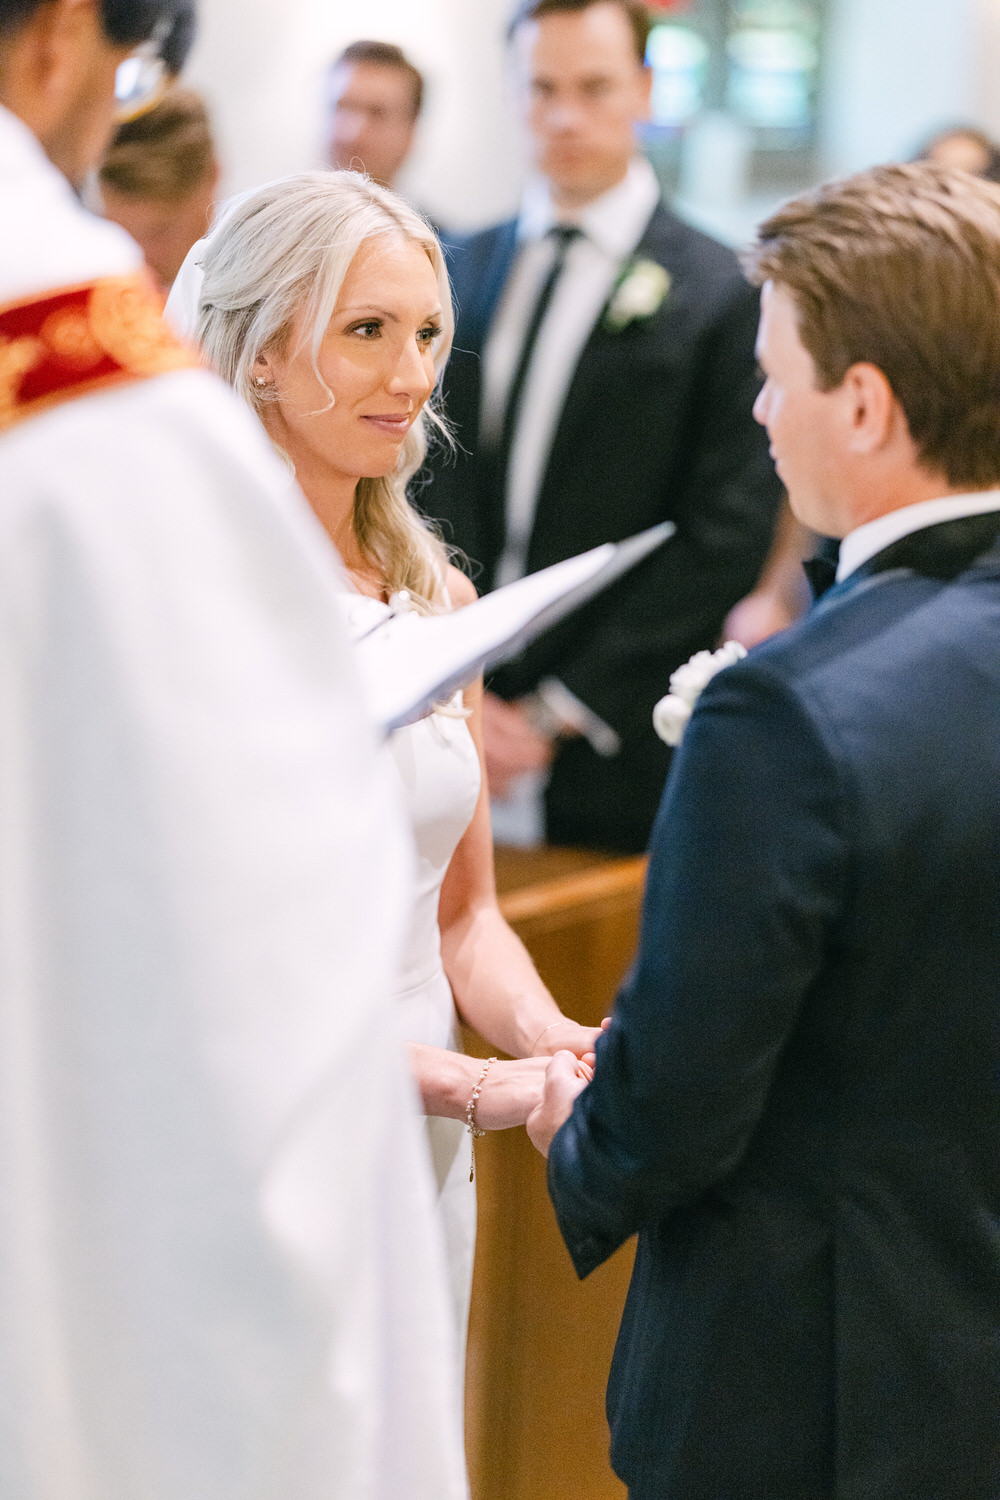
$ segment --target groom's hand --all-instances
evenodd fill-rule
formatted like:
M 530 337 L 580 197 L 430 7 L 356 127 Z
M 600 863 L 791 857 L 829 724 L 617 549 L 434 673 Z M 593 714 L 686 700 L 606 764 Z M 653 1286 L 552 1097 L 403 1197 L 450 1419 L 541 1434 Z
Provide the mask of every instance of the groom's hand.
M 571 1113 L 575 1099 L 587 1085 L 591 1072 L 591 1058 L 582 1062 L 570 1052 L 560 1051 L 554 1055 L 547 1068 L 543 1098 L 528 1117 L 526 1128 L 530 1139 L 543 1156 L 547 1156 L 554 1135 Z

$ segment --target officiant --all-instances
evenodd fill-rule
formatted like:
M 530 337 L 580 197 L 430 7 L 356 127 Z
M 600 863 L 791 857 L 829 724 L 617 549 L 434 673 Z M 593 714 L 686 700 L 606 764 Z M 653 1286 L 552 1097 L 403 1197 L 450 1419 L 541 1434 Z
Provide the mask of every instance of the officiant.
M 137 246 L 118 228 L 88 215 L 76 195 L 122 110 L 134 115 L 154 100 L 194 19 L 188 0 L 0 0 L 0 1104 L 0 1493 L 8 1500 L 245 1500 L 245 1496 L 363 1496 L 367 1500 L 464 1500 L 466 1489 L 442 1247 L 432 1216 L 430 1166 L 387 1000 L 411 892 L 412 851 L 365 713 L 335 593 L 342 583 L 333 550 L 252 418 L 165 328 Z

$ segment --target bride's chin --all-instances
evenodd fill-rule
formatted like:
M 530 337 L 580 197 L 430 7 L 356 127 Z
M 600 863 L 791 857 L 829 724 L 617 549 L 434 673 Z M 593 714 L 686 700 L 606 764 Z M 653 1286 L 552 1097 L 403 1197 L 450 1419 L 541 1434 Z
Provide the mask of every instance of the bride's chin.
M 358 479 L 365 478 L 373 479 L 378 478 L 390 477 L 397 469 L 403 444 L 401 442 L 395 445 L 395 450 L 391 458 L 383 455 L 364 464 L 357 476 Z

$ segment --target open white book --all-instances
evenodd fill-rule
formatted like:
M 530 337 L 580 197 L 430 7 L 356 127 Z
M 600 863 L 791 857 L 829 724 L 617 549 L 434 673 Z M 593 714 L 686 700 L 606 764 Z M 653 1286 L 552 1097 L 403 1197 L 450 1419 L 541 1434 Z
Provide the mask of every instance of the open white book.
M 458 611 L 429 617 L 412 612 L 389 615 L 356 643 L 363 686 L 375 722 L 386 732 L 417 720 L 485 670 L 517 655 L 533 638 L 587 601 L 674 535 L 674 524 L 667 521 L 620 543 L 609 543 L 509 584 Z

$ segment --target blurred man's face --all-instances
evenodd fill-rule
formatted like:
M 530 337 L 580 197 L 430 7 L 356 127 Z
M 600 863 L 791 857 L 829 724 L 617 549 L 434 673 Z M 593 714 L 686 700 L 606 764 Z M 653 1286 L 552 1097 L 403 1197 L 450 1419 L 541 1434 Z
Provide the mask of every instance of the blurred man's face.
M 207 233 L 213 213 L 218 170 L 215 166 L 202 182 L 181 200 L 173 202 L 124 194 L 102 183 L 100 189 L 105 216 L 123 227 L 139 245 L 146 261 L 164 293 L 168 292 L 190 248 Z
M 412 79 L 400 69 L 379 64 L 361 62 L 342 65 L 334 70 L 329 81 L 329 123 L 327 153 L 329 164 L 334 168 L 362 170 L 382 185 L 391 186 L 411 149 L 416 122 Z
M 622 7 L 601 1 L 581 11 L 552 13 L 520 26 L 514 36 L 513 49 L 524 114 L 533 149 L 534 165 L 550 182 L 556 202 L 570 207 L 581 206 L 616 185 L 624 176 L 635 150 L 635 124 L 648 117 L 651 76 L 637 58 L 634 35 Z

